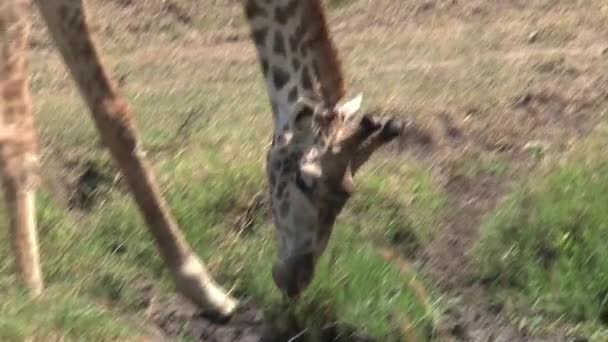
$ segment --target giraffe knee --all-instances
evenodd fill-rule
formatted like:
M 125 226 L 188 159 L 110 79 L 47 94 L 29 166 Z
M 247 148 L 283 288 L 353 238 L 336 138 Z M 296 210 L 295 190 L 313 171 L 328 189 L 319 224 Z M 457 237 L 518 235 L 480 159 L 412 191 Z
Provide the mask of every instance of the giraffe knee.
M 31 153 L 27 153 L 22 155 L 11 158 L 5 158 L 8 156 L 3 156 L 2 172 L 1 173 L 3 186 L 6 187 L 7 191 L 12 191 L 16 194 L 21 194 L 35 190 L 40 182 L 39 171 L 39 163 L 37 155 Z

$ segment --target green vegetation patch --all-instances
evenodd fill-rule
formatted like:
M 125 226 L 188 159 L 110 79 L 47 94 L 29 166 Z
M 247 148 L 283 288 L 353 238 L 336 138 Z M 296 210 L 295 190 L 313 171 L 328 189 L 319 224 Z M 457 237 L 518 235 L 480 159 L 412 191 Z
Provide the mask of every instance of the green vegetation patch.
M 603 149 L 595 140 L 576 149 L 569 160 L 561 165 L 530 180 L 520 189 L 508 197 L 482 227 L 482 238 L 477 247 L 477 253 L 484 276 L 492 281 L 501 292 L 506 301 L 521 300 L 521 295 L 537 311 L 549 317 L 556 318 L 563 316 L 572 321 L 608 325 L 608 250 L 605 245 L 608 240 L 608 212 L 605 207 L 608 202 L 608 164 L 603 157 Z
M 268 213 L 264 208 L 255 213 L 254 226 L 241 233 L 235 223 L 248 206 L 254 195 L 264 188 L 263 167 L 257 162 L 227 163 L 203 151 L 192 156 L 186 151 L 174 162 L 169 158 L 157 163 L 161 170 L 172 167 L 171 173 L 161 171 L 161 180 L 169 203 L 189 241 L 209 266 L 220 283 L 232 289 L 237 297 L 252 300 L 263 308 L 270 320 L 276 321 L 278 330 L 303 331 L 311 341 L 331 333 L 340 338 L 355 335 L 369 336 L 385 340 L 397 340 L 405 335 L 424 340 L 432 334 L 438 310 L 431 291 L 427 291 L 413 268 L 403 271 L 398 265 L 385 260 L 376 248 L 392 241 L 386 237 L 406 233 L 414 236 L 417 243 L 423 243 L 430 232 L 430 211 L 408 214 L 437 200 L 429 182 L 420 170 L 409 169 L 402 172 L 412 177 L 402 181 L 399 190 L 390 184 L 398 179 L 386 176 L 391 168 L 384 167 L 360 178 L 361 187 L 336 227 L 328 250 L 320 262 L 315 280 L 297 304 L 288 304 L 274 286 L 270 273 L 275 251 L 273 227 L 268 220 Z M 15 296 L 15 282 L 9 248 L 1 248 L 0 300 L 6 308 L 0 314 L 0 335 L 11 339 L 15 336 L 29 336 L 36 332 L 55 333 L 63 338 L 84 338 L 96 340 L 122 339 L 137 328 L 116 318 L 126 314 L 134 315 L 143 307 L 136 287 L 140 279 L 152 280 L 163 289 L 172 292 L 173 286 L 130 196 L 120 191 L 115 191 L 83 217 L 72 217 L 56 204 L 56 199 L 44 191 L 39 197 L 38 211 L 43 269 L 50 291 L 39 301 L 27 301 L 25 295 Z
M 44 296 L 34 300 L 29 299 L 25 292 L 12 290 L 3 293 L 2 298 L 0 321 L 0 340 L 5 341 L 23 341 L 29 338 L 35 340 L 60 340 L 64 341 L 93 340 L 133 340 L 137 335 L 138 329 L 133 322 L 129 322 L 85 296 L 75 296 L 73 289 L 62 286 L 53 286 L 46 290 Z
M 260 166 L 251 165 L 239 168 L 223 167 L 222 175 L 205 180 L 205 187 L 184 189 L 177 196 L 184 199 L 172 198 L 189 238 L 223 284 L 232 284 L 236 295 L 242 298 L 250 298 L 263 307 L 269 320 L 277 323 L 276 329 L 293 333 L 302 332 L 304 340 L 317 341 L 331 336 L 347 339 L 353 335 L 371 336 L 383 340 L 397 340 L 405 335 L 424 340 L 432 334 L 439 310 L 432 291 L 426 291 L 424 283 L 413 268 L 403 272 L 397 265 L 386 261 L 377 249 L 392 242 L 387 238 L 400 231 L 412 235 L 418 244 L 423 244 L 431 233 L 431 203 L 440 208 L 441 202 L 430 181 L 421 170 L 400 166 L 402 172 L 389 177 L 388 172 L 399 171 L 387 165 L 369 174 L 360 174 L 358 191 L 339 220 L 327 250 L 319 264 L 314 281 L 298 303 L 290 303 L 276 290 L 271 277 L 271 267 L 275 254 L 274 233 L 265 210 L 259 210 L 256 225 L 247 232 L 239 232 L 233 225 L 236 210 L 245 208 L 249 200 L 263 184 Z M 391 187 L 391 183 L 401 176 L 400 189 Z M 198 227 L 202 221 L 209 229 L 204 233 Z M 430 208 L 415 215 L 415 208 Z

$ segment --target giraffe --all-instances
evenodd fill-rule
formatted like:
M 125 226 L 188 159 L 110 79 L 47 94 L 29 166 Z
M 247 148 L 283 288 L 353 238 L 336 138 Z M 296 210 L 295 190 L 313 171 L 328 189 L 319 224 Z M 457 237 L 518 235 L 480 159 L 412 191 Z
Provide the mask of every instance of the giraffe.
M 375 151 L 401 134 L 404 128 L 402 123 L 391 118 L 383 119 L 366 114 L 356 115 L 361 105 L 362 94 L 348 101 L 343 101 L 345 90 L 340 60 L 328 30 L 323 6 L 320 0 L 243 0 L 244 11 L 266 85 L 273 114 L 274 132 L 271 147 L 267 153 L 266 168 L 277 247 L 277 255 L 272 267 L 272 276 L 276 286 L 289 298 L 297 298 L 313 279 L 316 263 L 326 248 L 337 217 L 353 193 L 353 176 Z
M 278 248 L 278 256 L 272 268 L 272 276 L 276 286 L 290 297 L 295 297 L 308 286 L 313 276 L 315 264 L 327 245 L 335 221 L 353 191 L 353 176 L 376 150 L 401 133 L 401 124 L 394 120 L 381 120 L 367 115 L 355 116 L 361 104 L 361 96 L 340 104 L 344 93 L 343 79 L 337 54 L 329 35 L 322 5 L 319 0 L 241 0 L 267 87 L 273 113 L 274 131 L 271 147 L 267 153 L 266 167 Z M 83 0 L 34 0 L 57 48 L 88 107 L 104 144 L 123 174 L 138 207 L 179 292 L 211 313 L 230 318 L 240 303 L 217 284 L 183 236 L 158 188 L 154 173 L 145 160 L 139 141 L 134 114 L 127 100 L 119 92 L 103 66 L 88 27 Z M 28 41 L 30 26 L 30 0 L 7 0 L 0 4 L 0 174 L 9 220 L 10 235 L 18 272 L 24 284 L 37 296 L 44 288 L 36 235 L 35 196 L 38 184 L 38 138 L 30 99 L 27 63 Z

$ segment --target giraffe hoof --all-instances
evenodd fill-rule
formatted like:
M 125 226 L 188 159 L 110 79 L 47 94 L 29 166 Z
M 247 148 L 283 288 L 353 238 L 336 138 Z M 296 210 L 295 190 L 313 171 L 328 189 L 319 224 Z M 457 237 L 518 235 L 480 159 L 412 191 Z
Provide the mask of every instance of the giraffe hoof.
M 218 284 L 213 280 L 202 262 L 195 256 L 191 255 L 178 269 L 172 270 L 175 285 L 178 292 L 198 306 L 207 316 L 212 317 L 219 321 L 229 319 L 235 312 L 239 305 L 239 301 L 233 297 Z
M 282 292 L 291 300 L 297 300 L 302 292 L 308 287 L 312 280 L 314 273 L 314 255 L 310 253 L 305 253 L 305 254 L 293 256 L 282 262 L 278 262 L 273 265 L 272 272 L 272 276 L 276 286 Z

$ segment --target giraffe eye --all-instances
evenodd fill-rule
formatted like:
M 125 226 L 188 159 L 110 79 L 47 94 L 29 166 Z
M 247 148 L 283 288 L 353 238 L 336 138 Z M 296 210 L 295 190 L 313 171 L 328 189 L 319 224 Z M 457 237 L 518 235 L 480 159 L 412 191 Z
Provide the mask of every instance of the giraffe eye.
M 311 107 L 306 106 L 299 111 L 298 111 L 295 117 L 295 124 L 298 126 L 302 125 L 306 119 L 311 118 L 313 118 L 312 117 L 314 113 Z

